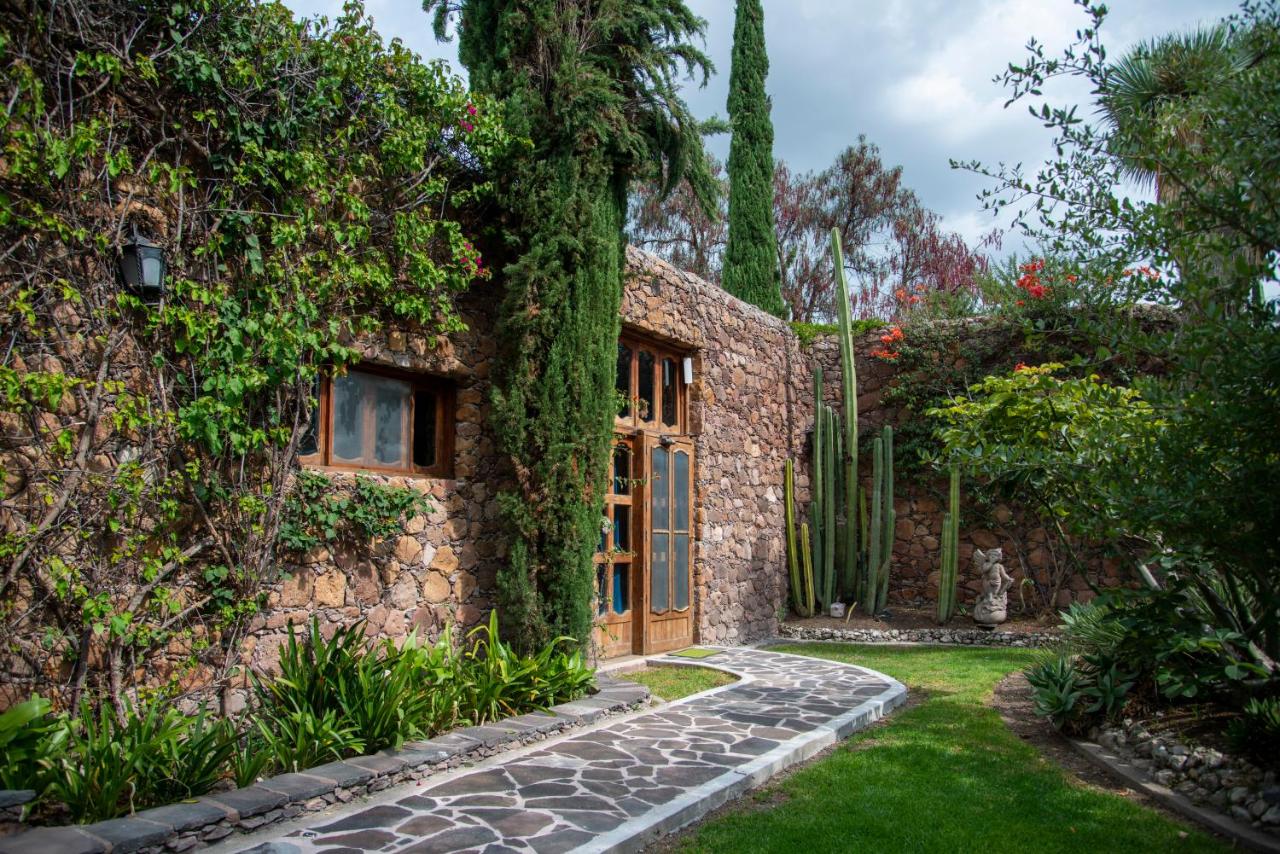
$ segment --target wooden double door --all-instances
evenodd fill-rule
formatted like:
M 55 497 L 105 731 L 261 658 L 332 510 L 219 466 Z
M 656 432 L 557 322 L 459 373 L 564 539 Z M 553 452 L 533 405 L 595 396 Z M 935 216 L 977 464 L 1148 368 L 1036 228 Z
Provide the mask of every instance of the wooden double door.
M 689 438 L 642 432 L 616 435 L 613 451 L 612 475 L 596 557 L 597 603 L 596 641 L 603 657 L 656 653 L 688 646 L 693 642 L 693 580 L 692 576 L 694 451 Z

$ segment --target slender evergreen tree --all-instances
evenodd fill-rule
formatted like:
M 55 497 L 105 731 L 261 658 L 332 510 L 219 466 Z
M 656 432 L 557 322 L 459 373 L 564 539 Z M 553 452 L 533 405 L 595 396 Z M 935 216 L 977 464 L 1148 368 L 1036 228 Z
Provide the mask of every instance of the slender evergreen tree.
M 560 634 L 586 642 L 592 626 L 593 553 L 599 537 L 613 424 L 616 355 L 625 247 L 623 234 L 628 186 L 633 177 L 658 171 L 667 190 L 687 177 L 712 209 L 714 193 L 697 125 L 678 96 L 679 72 L 710 74 L 711 62 L 689 43 L 705 26 L 680 0 L 462 0 L 424 0 L 441 39 L 452 18 L 457 21 L 461 60 L 470 72 L 471 86 L 503 100 L 512 134 L 526 141 L 512 149 L 493 178 L 503 207 L 500 228 L 508 257 L 499 280 L 504 288 L 497 327 L 500 349 L 492 396 L 494 433 L 512 468 L 516 485 L 499 497 L 509 532 L 509 556 L 497 577 L 501 627 L 508 638 L 526 650 Z
M 764 33 L 764 16 L 761 0 L 737 0 L 729 95 L 727 107 L 732 128 L 731 146 L 727 167 L 730 181 L 728 235 L 722 279 L 725 290 L 777 316 L 784 316 L 786 308 L 781 293 L 773 210 L 773 130 L 765 84 L 768 71 L 768 61 Z

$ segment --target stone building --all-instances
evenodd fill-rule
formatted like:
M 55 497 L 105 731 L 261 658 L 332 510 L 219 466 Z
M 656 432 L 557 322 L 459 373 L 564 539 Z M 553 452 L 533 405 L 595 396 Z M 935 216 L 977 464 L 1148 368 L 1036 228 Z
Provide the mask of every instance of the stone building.
M 623 330 L 618 349 L 619 392 L 629 401 L 617 421 L 613 485 L 606 500 L 598 562 L 596 652 L 603 657 L 660 651 L 697 643 L 741 644 L 774 634 L 787 602 L 783 485 L 784 461 L 797 458 L 797 499 L 807 500 L 807 441 L 813 413 L 811 377 L 815 363 L 827 372 L 829 402 L 839 404 L 839 358 L 833 339 L 820 339 L 804 348 L 788 324 L 647 253 L 629 248 L 622 311 Z M 422 336 L 394 331 L 365 345 L 365 362 L 322 392 L 321 428 L 306 464 L 335 474 L 360 470 L 420 489 L 432 499 L 432 511 L 410 520 L 403 533 L 366 554 L 320 549 L 293 567 L 253 626 L 246 657 L 253 665 L 270 668 L 288 625 L 316 616 L 332 627 L 364 616 L 377 634 L 398 638 L 413 629 L 430 638 L 449 625 L 464 629 L 485 620 L 494 600 L 496 570 L 503 560 L 496 496 L 505 478 L 488 422 L 488 383 L 494 355 L 492 299 L 478 291 L 463 298 L 459 307 L 470 328 L 433 348 Z M 922 605 L 936 596 L 941 511 L 934 484 L 899 482 L 891 601 Z M 972 548 L 1005 545 L 1014 574 L 1046 572 L 1050 557 L 1040 543 L 1045 532 L 1024 531 L 1009 517 L 1003 527 L 964 527 L 961 540 L 962 602 L 977 592 L 977 579 L 968 573 Z M 873 332 L 857 343 L 861 421 L 864 431 L 902 416 L 880 400 L 895 368 L 867 355 L 879 338 Z M 1082 579 L 1062 593 L 1062 603 L 1089 592 Z

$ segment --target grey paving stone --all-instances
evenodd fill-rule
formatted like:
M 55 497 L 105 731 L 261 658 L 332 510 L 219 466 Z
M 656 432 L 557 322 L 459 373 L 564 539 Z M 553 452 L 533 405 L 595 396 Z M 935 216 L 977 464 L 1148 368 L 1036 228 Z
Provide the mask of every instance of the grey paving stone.
M 237 812 L 241 820 L 266 813 L 287 803 L 289 799 L 287 795 L 254 785 L 249 787 L 208 795 L 207 799 L 226 805 Z
M 409 764 L 403 757 L 387 752 L 382 752 L 375 755 L 355 757 L 345 761 L 348 763 L 372 771 L 377 775 L 391 774 L 400 771 Z
M 457 827 L 400 850 L 401 854 L 445 854 L 483 846 L 499 841 L 494 830 L 483 827 Z
M 332 792 L 335 786 L 333 781 L 327 778 L 318 777 L 305 773 L 288 773 L 265 779 L 256 785 L 288 796 L 290 801 L 308 800 Z
M 70 828 L 47 828 L 41 827 L 10 836 L 0 837 L 0 854 L 102 854 L 109 849 L 106 841 L 93 838 L 76 829 Z
M 457 734 L 473 740 L 478 744 L 485 747 L 492 747 L 515 740 L 516 736 L 512 730 L 501 728 L 497 726 L 483 725 L 463 728 Z
M 0 808 L 6 808 L 23 805 L 35 799 L 36 791 L 27 789 L 15 790 L 6 789 L 0 791 Z
M 293 831 L 286 840 L 302 854 L 328 854 L 375 849 L 395 853 L 469 850 L 563 852 L 588 844 L 603 851 L 636 850 L 658 835 L 677 828 L 835 742 L 835 733 L 859 727 L 903 700 L 905 689 L 885 676 L 840 663 L 747 649 L 720 651 L 712 664 L 738 674 L 743 680 L 709 696 L 689 698 L 646 713 L 618 719 L 601 727 L 548 740 L 544 746 L 407 791 L 393 803 L 338 808 L 338 816 L 315 820 L 312 831 Z M 405 746 L 411 751 L 455 751 L 515 738 L 513 730 L 544 724 L 547 716 L 526 715 L 514 721 L 477 727 L 437 739 Z M 602 693 L 554 708 L 555 714 L 598 718 L 605 707 L 634 692 L 622 682 L 604 681 Z M 338 765 L 364 764 L 387 757 L 369 757 Z M 333 776 L 315 768 L 307 774 Z
M 357 766 L 344 761 L 338 761 L 307 769 L 307 775 L 334 781 L 335 786 L 348 788 L 366 783 L 376 776 L 375 772 L 367 768 Z
M 178 803 L 146 810 L 137 813 L 136 817 L 152 822 L 170 826 L 176 834 L 199 828 L 227 819 L 234 820 L 238 818 L 238 812 L 221 804 L 215 804 L 203 798 L 192 803 Z
M 95 823 L 85 826 L 84 830 L 99 838 L 111 843 L 112 854 L 128 854 L 144 847 L 163 843 L 173 833 L 172 826 L 136 817 L 124 817 Z

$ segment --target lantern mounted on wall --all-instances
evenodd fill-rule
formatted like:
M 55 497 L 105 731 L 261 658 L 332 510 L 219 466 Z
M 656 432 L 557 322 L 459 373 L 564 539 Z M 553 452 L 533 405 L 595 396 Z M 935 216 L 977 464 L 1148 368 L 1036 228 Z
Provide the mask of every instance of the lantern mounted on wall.
M 146 302 L 158 302 L 165 294 L 166 262 L 162 248 L 157 244 L 138 234 L 135 228 L 132 239 L 121 246 L 120 272 L 123 283 L 128 290 Z

